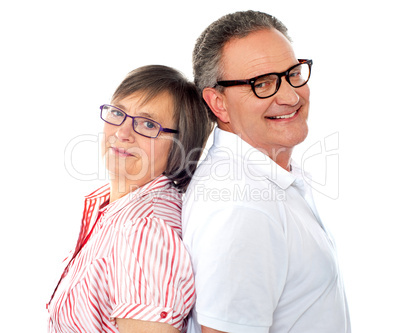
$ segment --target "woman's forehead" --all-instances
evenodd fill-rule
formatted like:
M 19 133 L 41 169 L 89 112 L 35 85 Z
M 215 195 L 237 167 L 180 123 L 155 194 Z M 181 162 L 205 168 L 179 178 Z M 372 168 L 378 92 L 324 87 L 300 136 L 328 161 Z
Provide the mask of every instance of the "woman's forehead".
M 166 91 L 161 92 L 157 94 L 151 94 L 144 91 L 138 91 L 122 98 L 117 98 L 113 99 L 112 104 L 117 107 L 121 109 L 127 113 L 133 116 L 141 116 L 157 120 L 161 120 L 169 117 L 173 118 L 174 114 L 174 108 L 173 99 L 170 93 Z

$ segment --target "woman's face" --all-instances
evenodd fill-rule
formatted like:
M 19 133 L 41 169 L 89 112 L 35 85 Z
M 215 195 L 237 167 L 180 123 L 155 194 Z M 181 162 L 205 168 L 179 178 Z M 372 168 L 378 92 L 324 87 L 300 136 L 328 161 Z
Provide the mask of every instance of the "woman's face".
M 112 182 L 116 180 L 120 183 L 124 182 L 126 186 L 125 193 L 130 192 L 143 185 L 160 175 L 165 171 L 169 154 L 173 141 L 173 134 L 161 132 L 157 138 L 151 138 L 145 137 L 137 133 L 133 129 L 133 119 L 128 116 L 122 125 L 116 126 L 106 123 L 104 127 L 104 134 L 103 155 Z M 162 93 L 144 104 L 142 104 L 143 96 L 142 92 L 137 92 L 127 97 L 119 100 L 113 100 L 112 105 L 117 107 L 131 116 L 140 116 L 152 119 L 165 128 L 177 129 L 174 119 L 174 109 L 172 97 L 166 92 Z

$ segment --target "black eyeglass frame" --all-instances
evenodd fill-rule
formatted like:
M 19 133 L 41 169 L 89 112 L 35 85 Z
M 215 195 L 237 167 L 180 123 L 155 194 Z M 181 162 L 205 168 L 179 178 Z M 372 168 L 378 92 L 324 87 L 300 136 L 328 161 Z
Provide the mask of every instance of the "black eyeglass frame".
M 299 88 L 305 85 L 309 81 L 311 74 L 311 68 L 314 60 L 308 59 L 298 59 L 299 63 L 291 67 L 287 70 L 281 73 L 269 73 L 258 76 L 250 79 L 244 80 L 230 80 L 218 81 L 214 87 L 218 86 L 228 87 L 242 85 L 251 85 L 252 90 L 256 97 L 263 99 L 271 97 L 277 93 L 280 87 L 282 81 L 281 78 L 285 75 L 286 80 L 291 86 L 295 88 Z M 275 75 L 278 77 L 276 89 L 274 93 L 270 95 L 262 97 L 258 96 L 255 90 L 255 82 L 260 78 L 269 75 Z M 304 83 L 296 86 L 291 83 L 289 77 L 289 73 L 296 67 L 301 64 L 308 64 L 309 68 L 309 73 L 308 77 Z
M 179 133 L 179 131 L 177 130 L 162 127 L 162 125 L 154 120 L 151 119 L 146 117 L 138 116 L 131 116 L 119 108 L 112 105 L 106 104 L 104 104 L 100 106 L 101 113 L 100 111 L 100 118 L 107 123 L 111 125 L 118 126 L 120 126 L 126 121 L 127 117 L 133 119 L 132 123 L 132 127 L 135 132 L 140 135 L 149 138 L 156 138 L 159 136 L 160 132 L 171 133 Z M 137 119 L 144 119 L 150 121 L 159 125 L 159 130 L 156 136 L 148 136 L 138 132 L 135 128 L 135 124 L 134 120 Z M 108 121 L 103 118 L 102 119 L 102 114 L 104 106 L 119 110 L 120 112 L 124 114 L 124 118 L 120 124 L 115 124 Z

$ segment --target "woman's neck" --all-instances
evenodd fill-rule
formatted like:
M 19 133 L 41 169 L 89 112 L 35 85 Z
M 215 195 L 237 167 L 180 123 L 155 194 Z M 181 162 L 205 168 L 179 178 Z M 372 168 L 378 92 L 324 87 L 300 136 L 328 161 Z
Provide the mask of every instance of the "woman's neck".
M 120 180 L 118 176 L 118 178 L 110 180 L 110 203 L 117 200 L 121 198 L 129 193 L 136 191 L 138 189 L 151 181 L 157 177 L 151 178 L 144 178 L 133 181 L 134 180 L 129 180 L 123 176 Z

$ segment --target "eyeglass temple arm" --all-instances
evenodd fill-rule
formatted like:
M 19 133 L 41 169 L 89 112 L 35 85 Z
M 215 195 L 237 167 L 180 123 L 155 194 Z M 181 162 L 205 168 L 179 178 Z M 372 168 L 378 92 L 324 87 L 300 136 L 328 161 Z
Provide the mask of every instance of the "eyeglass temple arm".
M 162 132 L 173 133 L 179 133 L 179 131 L 177 130 L 175 130 L 167 128 L 162 128 L 161 126 L 161 130 Z
M 237 85 L 251 84 L 253 80 L 251 79 L 249 80 L 232 80 L 222 81 L 218 81 L 216 85 L 224 86 L 225 87 Z
M 308 64 L 312 65 L 313 61 L 310 59 L 298 59 L 298 60 L 300 64 L 304 63 L 308 63 Z

